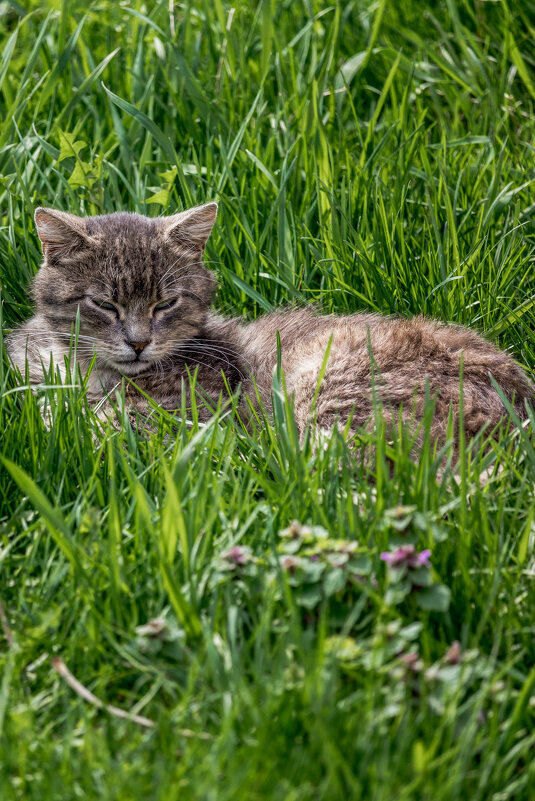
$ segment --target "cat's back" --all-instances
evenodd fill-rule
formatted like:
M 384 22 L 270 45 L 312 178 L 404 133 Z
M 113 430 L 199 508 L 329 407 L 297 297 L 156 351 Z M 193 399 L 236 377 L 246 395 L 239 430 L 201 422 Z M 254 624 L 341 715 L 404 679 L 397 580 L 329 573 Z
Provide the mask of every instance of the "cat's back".
M 464 412 L 467 425 L 474 433 L 486 423 L 497 424 L 506 411 L 493 382 L 497 383 L 509 399 L 514 401 L 518 413 L 525 417 L 525 400 L 534 401 L 533 388 L 524 372 L 511 357 L 473 331 L 462 326 L 446 324 L 420 316 L 407 319 L 370 314 L 356 314 L 344 316 L 322 316 L 308 310 L 293 310 L 268 315 L 251 326 L 248 333 L 251 342 L 260 347 L 263 362 L 257 366 L 268 382 L 276 363 L 276 331 L 280 336 L 281 356 L 288 392 L 295 396 L 297 416 L 305 418 L 313 399 L 321 369 L 329 352 L 317 406 L 329 424 L 338 416 L 342 418 L 352 413 L 357 423 L 362 424 L 372 415 L 372 397 L 374 393 L 392 408 L 412 409 L 416 400 L 421 407 L 427 389 L 437 400 L 436 415 L 444 423 L 451 407 L 456 414 L 460 403 L 460 375 L 463 374 Z
M 331 350 L 328 363 L 329 372 L 337 369 L 343 370 L 351 365 L 352 371 L 369 370 L 370 360 L 381 369 L 387 370 L 417 363 L 422 359 L 448 361 L 449 356 L 467 348 L 482 352 L 497 350 L 468 329 L 456 326 L 448 326 L 420 316 L 408 319 L 391 317 L 378 314 L 322 315 L 311 309 L 293 309 L 274 312 L 258 319 L 244 328 L 242 346 L 261 355 L 264 363 L 272 367 L 277 354 L 277 335 L 280 342 L 283 367 L 287 373 L 321 369 L 327 349 Z
M 329 348 L 328 372 L 350 370 L 352 375 L 375 368 L 382 373 L 395 372 L 401 382 L 404 377 L 420 379 L 423 374 L 443 380 L 452 374 L 458 382 L 462 358 L 464 370 L 472 374 L 480 370 L 509 376 L 512 381 L 519 380 L 524 387 L 531 387 L 523 370 L 517 366 L 509 354 L 499 349 L 477 333 L 463 326 L 443 323 L 423 316 L 404 318 L 385 316 L 377 314 L 321 315 L 309 310 L 301 310 L 277 312 L 259 320 L 254 333 L 255 347 L 259 346 L 264 355 L 276 353 L 276 332 L 279 332 L 283 366 L 290 372 L 310 369 L 313 365 L 319 371 Z
M 258 353 L 263 364 L 270 364 L 277 355 L 277 335 L 280 342 L 282 357 L 288 367 L 294 362 L 305 356 L 310 357 L 319 350 L 324 354 L 331 335 L 342 349 L 356 340 L 366 340 L 367 331 L 376 329 L 386 318 L 373 314 L 355 314 L 346 316 L 326 315 L 319 314 L 315 309 L 311 307 L 298 309 L 282 309 L 265 315 L 242 327 L 236 334 L 244 351 L 253 359 Z

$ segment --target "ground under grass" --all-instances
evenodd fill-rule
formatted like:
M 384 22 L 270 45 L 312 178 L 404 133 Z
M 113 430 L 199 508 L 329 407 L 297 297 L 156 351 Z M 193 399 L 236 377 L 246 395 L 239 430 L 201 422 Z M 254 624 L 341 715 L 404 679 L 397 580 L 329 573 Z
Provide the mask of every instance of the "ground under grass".
M 153 437 L 98 426 L 78 379 L 33 394 L 16 378 L 3 354 L 0 370 L 0 667 L 0 793 L 3 799 L 216 799 L 531 800 L 535 783 L 535 452 L 529 435 L 512 424 L 490 448 L 463 448 L 460 466 L 439 458 L 428 442 L 416 462 L 404 432 L 390 442 L 378 424 L 372 465 L 336 434 L 319 449 L 296 439 L 290 405 L 276 386 L 275 418 L 247 432 L 233 409 L 221 409 L 209 426 L 189 425 L 158 411 Z M 423 313 L 474 327 L 506 349 L 530 372 L 535 365 L 534 108 L 533 2 L 314 2 L 310 1 L 220 2 L 8 2 L 0 3 L 0 273 L 4 332 L 32 313 L 27 286 L 41 259 L 31 214 L 41 204 L 87 215 L 125 209 L 160 215 L 215 198 L 221 210 L 206 256 L 219 278 L 218 309 L 249 319 L 282 303 L 317 303 L 327 312 Z M 52 423 L 42 423 L 45 403 Z

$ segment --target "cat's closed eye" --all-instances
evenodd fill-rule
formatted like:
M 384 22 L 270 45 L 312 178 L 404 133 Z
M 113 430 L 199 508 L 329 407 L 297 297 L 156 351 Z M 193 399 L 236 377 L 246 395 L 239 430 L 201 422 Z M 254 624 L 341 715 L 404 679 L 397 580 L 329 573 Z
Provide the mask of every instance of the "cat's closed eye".
M 163 311 L 171 308 L 175 306 L 179 298 L 171 298 L 160 302 L 153 307 L 153 311 Z
M 98 308 L 103 309 L 107 311 L 111 311 L 118 315 L 118 309 L 116 305 L 110 301 L 98 298 L 88 298 L 92 304 L 98 307 Z

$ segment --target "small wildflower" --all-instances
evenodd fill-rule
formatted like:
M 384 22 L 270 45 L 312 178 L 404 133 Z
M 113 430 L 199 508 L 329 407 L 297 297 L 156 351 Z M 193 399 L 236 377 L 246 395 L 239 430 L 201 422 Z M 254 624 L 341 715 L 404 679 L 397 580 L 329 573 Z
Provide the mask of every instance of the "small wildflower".
M 280 536 L 285 538 L 296 539 L 302 536 L 303 532 L 303 527 L 298 521 L 294 520 L 288 527 L 280 531 Z
M 280 561 L 281 566 L 284 570 L 288 570 L 291 573 L 295 572 L 296 568 L 300 566 L 302 560 L 298 557 L 296 557 L 289 555 L 285 555 Z
M 322 526 L 315 526 L 303 525 L 298 521 L 294 520 L 287 528 L 283 529 L 279 532 L 279 536 L 286 539 L 311 541 L 321 539 L 328 539 L 328 533 Z
M 231 569 L 248 564 L 253 560 L 250 547 L 237 545 L 221 554 L 221 558 L 226 562 Z
M 159 652 L 162 648 L 172 646 L 176 648 L 184 637 L 184 631 L 174 622 L 163 617 L 159 617 L 153 619 L 142 625 L 136 627 L 136 646 L 144 653 L 150 653 L 154 655 Z
M 393 567 L 398 567 L 405 566 L 411 569 L 416 569 L 420 567 L 430 567 L 429 559 L 431 555 L 431 551 L 427 549 L 419 553 L 415 549 L 414 545 L 408 544 L 398 548 L 393 552 L 383 552 L 380 557 L 384 561 L 389 565 Z
M 135 629 L 137 635 L 141 637 L 156 638 L 165 635 L 168 624 L 164 618 L 156 618 L 143 625 L 139 626 Z
M 451 665 L 456 665 L 461 662 L 462 654 L 461 646 L 458 641 L 454 641 L 446 653 L 443 658 L 445 663 Z
M 410 671 L 417 673 L 423 669 L 424 665 L 423 661 L 420 659 L 419 654 L 415 651 L 402 654 L 399 658 L 399 661 Z

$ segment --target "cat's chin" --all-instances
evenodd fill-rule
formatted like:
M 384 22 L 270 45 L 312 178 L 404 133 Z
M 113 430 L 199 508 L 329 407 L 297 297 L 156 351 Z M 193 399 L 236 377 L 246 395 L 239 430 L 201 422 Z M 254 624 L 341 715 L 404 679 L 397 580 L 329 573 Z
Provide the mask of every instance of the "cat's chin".
M 121 373 L 127 376 L 133 376 L 138 375 L 150 368 L 151 362 L 147 360 L 135 360 L 127 362 L 113 362 L 113 367 Z

